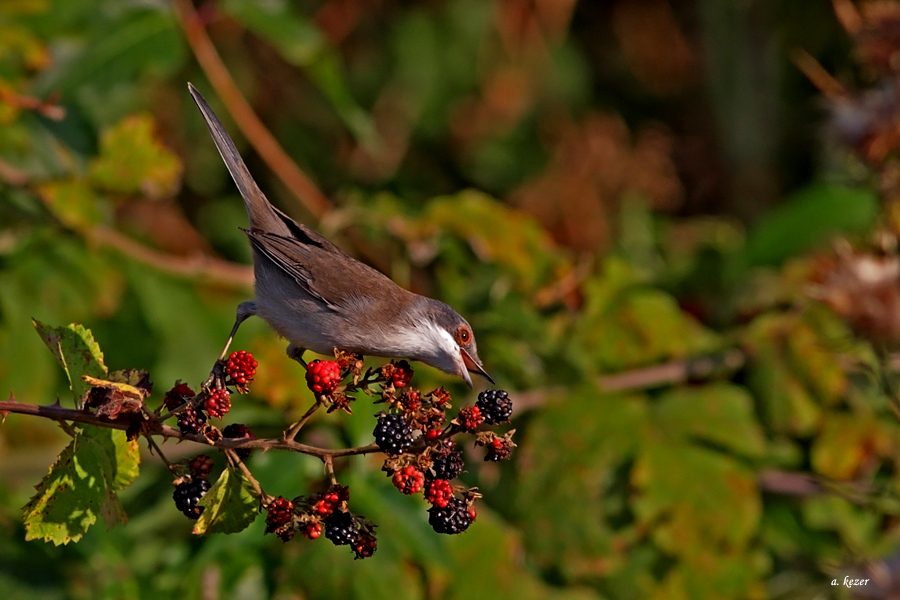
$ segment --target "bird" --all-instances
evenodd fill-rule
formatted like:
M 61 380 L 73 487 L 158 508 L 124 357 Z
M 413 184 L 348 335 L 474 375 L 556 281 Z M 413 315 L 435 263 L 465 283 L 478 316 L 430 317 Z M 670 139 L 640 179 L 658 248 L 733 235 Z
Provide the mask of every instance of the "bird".
M 350 256 L 317 232 L 291 218 L 270 203 L 253 178 L 229 135 L 214 112 L 194 86 L 188 82 L 188 88 L 205 121 L 215 145 L 244 201 L 250 228 L 242 229 L 251 244 L 255 282 L 255 299 L 241 303 L 237 308 L 235 322 L 219 361 L 223 359 L 241 323 L 251 316 L 259 316 L 276 332 L 288 341 L 287 355 L 304 365 L 303 354 L 307 350 L 327 356 L 338 350 L 376 357 L 406 359 L 417 361 L 462 378 L 470 388 L 475 388 L 470 373 L 474 373 L 494 383 L 478 355 L 476 341 L 470 324 L 448 304 L 404 289 L 382 273 Z

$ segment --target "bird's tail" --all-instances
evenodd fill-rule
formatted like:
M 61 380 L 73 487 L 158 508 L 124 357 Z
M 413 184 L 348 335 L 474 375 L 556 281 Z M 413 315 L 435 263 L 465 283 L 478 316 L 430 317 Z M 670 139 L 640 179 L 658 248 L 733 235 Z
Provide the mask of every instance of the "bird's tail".
M 255 182 L 233 142 L 214 112 L 194 86 L 188 82 L 188 89 L 199 109 L 207 125 L 213 140 L 244 201 L 248 216 L 251 229 L 261 229 L 276 233 L 286 232 L 285 226 L 273 207 Z

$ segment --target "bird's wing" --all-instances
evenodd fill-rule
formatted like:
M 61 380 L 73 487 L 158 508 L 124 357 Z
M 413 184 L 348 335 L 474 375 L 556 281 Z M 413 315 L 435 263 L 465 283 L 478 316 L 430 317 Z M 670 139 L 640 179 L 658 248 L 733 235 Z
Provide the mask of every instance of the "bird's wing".
M 317 234 L 314 238 L 289 237 L 258 230 L 245 230 L 253 246 L 287 274 L 308 294 L 320 300 L 331 309 L 339 311 L 350 303 L 378 289 L 378 295 L 390 298 L 403 294 L 403 290 L 383 274 L 351 257 Z M 360 289 L 360 281 L 366 282 L 367 289 Z M 323 281 L 327 281 L 327 286 L 323 285 Z

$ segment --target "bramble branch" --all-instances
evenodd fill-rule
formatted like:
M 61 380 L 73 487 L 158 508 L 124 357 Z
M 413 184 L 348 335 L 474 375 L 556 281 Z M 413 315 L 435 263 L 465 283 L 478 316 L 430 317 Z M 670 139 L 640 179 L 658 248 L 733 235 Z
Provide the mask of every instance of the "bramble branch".
M 281 438 L 264 438 L 246 439 L 224 438 L 217 440 L 211 440 L 200 434 L 184 434 L 178 429 L 154 419 L 148 421 L 143 431 L 146 435 L 159 436 L 194 442 L 205 446 L 223 449 L 258 449 L 269 450 L 273 449 L 286 450 L 317 457 L 321 459 L 365 454 L 381 452 L 376 444 L 344 449 L 328 449 L 312 446 Z M 81 410 L 66 408 L 58 404 L 48 405 L 21 403 L 12 398 L 6 401 L 0 401 L 0 413 L 4 420 L 9 413 L 37 416 L 61 422 L 75 422 L 114 429 L 127 430 L 132 423 L 127 419 L 111 419 Z

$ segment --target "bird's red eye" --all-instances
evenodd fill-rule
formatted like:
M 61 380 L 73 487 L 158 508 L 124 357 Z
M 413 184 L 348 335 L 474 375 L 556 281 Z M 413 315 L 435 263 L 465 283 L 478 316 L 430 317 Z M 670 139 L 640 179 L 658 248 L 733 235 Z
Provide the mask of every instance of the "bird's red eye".
M 472 335 L 469 329 L 465 326 L 461 326 L 457 331 L 457 339 L 458 343 L 463 344 L 467 344 L 470 342 Z

